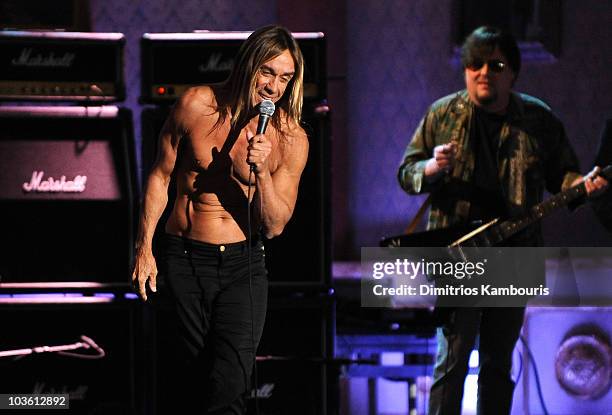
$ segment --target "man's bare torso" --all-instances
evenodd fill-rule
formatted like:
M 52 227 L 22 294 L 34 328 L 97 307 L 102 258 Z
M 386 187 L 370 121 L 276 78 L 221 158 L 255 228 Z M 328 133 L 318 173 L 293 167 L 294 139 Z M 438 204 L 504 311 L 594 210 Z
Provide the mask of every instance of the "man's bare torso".
M 191 114 L 183 126 L 184 132 L 178 145 L 175 172 L 177 194 L 171 216 L 166 225 L 166 232 L 205 242 L 218 244 L 242 241 L 246 239 L 247 232 L 247 196 L 249 192 L 249 166 L 246 161 L 248 142 L 246 132 L 248 128 L 255 135 L 258 119 L 256 115 L 238 134 L 230 134 L 230 116 L 226 117 L 222 124 L 214 126 L 219 117 L 213 93 L 195 93 L 188 107 Z M 269 162 L 271 174 L 278 168 L 281 158 L 277 132 L 270 124 L 265 135 L 272 143 L 272 151 Z M 255 234 L 259 224 L 259 217 L 252 217 L 252 233 Z M 251 200 L 255 189 L 255 176 L 251 175 Z

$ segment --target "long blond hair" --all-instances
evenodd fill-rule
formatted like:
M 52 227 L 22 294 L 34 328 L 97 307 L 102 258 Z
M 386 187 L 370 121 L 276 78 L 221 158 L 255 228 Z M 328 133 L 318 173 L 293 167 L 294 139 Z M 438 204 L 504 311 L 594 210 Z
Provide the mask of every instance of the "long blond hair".
M 294 61 L 295 72 L 282 97 L 276 104 L 277 109 L 271 119 L 272 125 L 282 134 L 282 126 L 281 113 L 284 113 L 287 124 L 300 124 L 301 119 L 303 96 L 303 82 L 304 62 L 300 48 L 288 29 L 278 25 L 270 25 L 259 28 L 250 35 L 241 46 L 237 55 L 230 75 L 221 87 L 224 91 L 224 99 L 218 103 L 218 110 L 220 114 L 219 123 L 223 122 L 231 112 L 231 118 L 230 122 L 232 128 L 238 128 L 246 123 L 252 113 L 252 92 L 255 87 L 257 74 L 263 64 L 288 50 Z M 279 111 L 280 107 L 284 111 Z

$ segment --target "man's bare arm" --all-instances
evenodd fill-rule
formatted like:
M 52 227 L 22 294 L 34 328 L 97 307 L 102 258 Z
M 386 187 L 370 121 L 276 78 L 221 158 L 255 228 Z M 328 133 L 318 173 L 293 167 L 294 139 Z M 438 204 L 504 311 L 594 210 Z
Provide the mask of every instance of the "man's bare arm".
M 265 160 L 259 164 L 256 151 L 260 144 L 265 148 L 266 140 L 264 136 L 258 135 L 250 138 L 255 156 L 248 161 L 256 164 L 256 175 L 257 193 L 254 202 L 258 210 L 266 237 L 271 238 L 280 234 L 291 217 L 295 207 L 300 179 L 307 160 L 309 143 L 305 133 L 301 128 L 296 126 L 287 138 L 287 143 L 278 145 L 287 146 L 283 150 L 283 160 L 277 170 L 272 175 Z M 263 143 L 257 143 L 260 139 Z
M 189 101 L 194 99 L 188 91 L 177 103 L 165 123 L 159 136 L 157 157 L 146 183 L 142 204 L 136 246 L 135 264 L 132 276 L 132 281 L 142 299 L 147 301 L 146 288 L 147 280 L 152 291 L 156 292 L 156 279 L 158 271 L 152 251 L 152 240 L 158 222 L 168 202 L 168 188 L 177 157 L 177 151 L 180 140 L 184 132 L 185 119 L 189 112 Z

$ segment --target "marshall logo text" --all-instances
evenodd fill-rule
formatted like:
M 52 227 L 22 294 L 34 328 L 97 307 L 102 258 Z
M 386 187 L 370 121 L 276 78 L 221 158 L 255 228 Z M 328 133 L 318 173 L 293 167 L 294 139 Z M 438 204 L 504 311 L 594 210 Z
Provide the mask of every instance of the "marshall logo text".
M 33 171 L 30 182 L 24 182 L 22 188 L 24 192 L 28 193 L 32 192 L 45 193 L 81 193 L 85 191 L 87 176 L 79 175 L 75 176 L 73 180 L 66 180 L 66 176 L 62 175 L 59 179 L 54 179 L 53 177 L 49 177 L 43 180 L 44 171 Z
M 272 397 L 272 394 L 275 387 L 275 383 L 267 383 L 259 387 L 256 391 L 251 391 L 250 399 L 255 397 L 258 399 L 268 399 Z
M 18 58 L 14 58 L 11 62 L 13 66 L 30 67 L 45 67 L 66 68 L 71 67 L 77 54 L 67 52 L 60 56 L 55 56 L 54 52 L 50 52 L 48 55 L 44 56 L 43 53 L 34 53 L 32 48 L 24 48 Z
M 199 72 L 203 73 L 218 72 L 227 72 L 231 71 L 233 64 L 233 60 L 229 59 L 223 60 L 221 53 L 212 53 L 206 62 L 199 65 L 198 68 Z

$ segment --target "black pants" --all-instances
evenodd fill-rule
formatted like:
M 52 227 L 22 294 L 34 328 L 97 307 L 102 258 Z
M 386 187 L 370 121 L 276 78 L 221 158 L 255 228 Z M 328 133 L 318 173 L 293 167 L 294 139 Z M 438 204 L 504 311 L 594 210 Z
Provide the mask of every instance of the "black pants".
M 176 379 L 172 380 L 174 389 L 180 393 L 173 399 L 178 408 L 184 407 L 190 411 L 176 413 L 245 414 L 245 398 L 251 387 L 251 375 L 254 362 L 253 346 L 257 347 L 262 333 L 266 314 L 268 286 L 264 260 L 264 250 L 262 242 L 254 242 L 251 247 L 252 305 L 249 286 L 248 247 L 246 242 L 221 245 L 214 245 L 166 234 L 165 253 L 165 275 L 170 294 L 175 304 L 175 313 L 178 330 L 178 369 Z
M 521 307 L 465 308 L 454 309 L 445 324 L 437 329 L 438 348 L 429 403 L 428 415 L 460 415 L 464 383 L 468 370 L 468 361 L 477 336 L 479 333 L 479 365 L 477 414 L 482 415 L 497 415 L 510 414 L 514 387 L 514 383 L 511 378 L 512 354 L 522 326 L 525 308 Z

